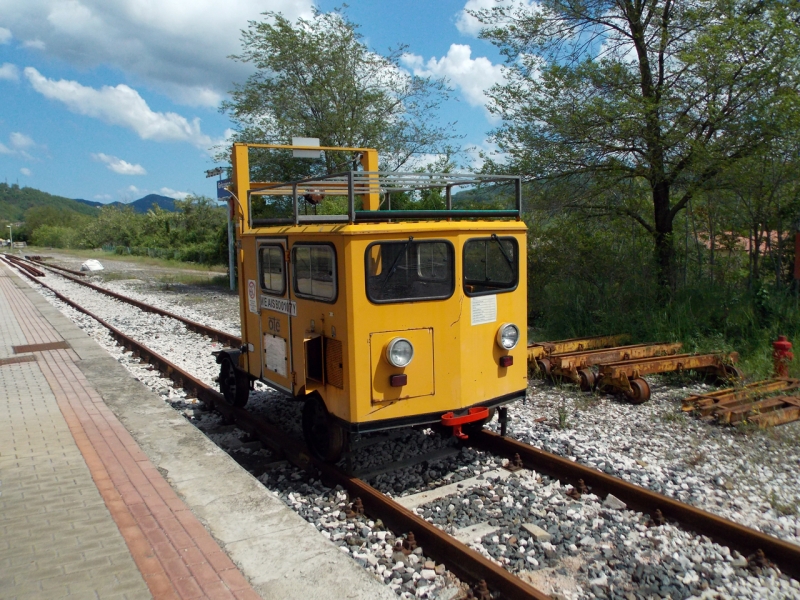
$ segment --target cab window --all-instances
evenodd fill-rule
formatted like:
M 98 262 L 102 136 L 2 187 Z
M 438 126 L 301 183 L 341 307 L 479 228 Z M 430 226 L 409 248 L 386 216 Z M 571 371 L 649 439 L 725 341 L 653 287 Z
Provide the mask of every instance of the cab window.
M 285 294 L 284 255 L 283 247 L 279 245 L 265 245 L 260 248 L 261 280 L 261 284 L 262 290 L 270 294 L 281 295 Z
M 292 249 L 292 262 L 294 277 L 294 290 L 297 296 L 320 301 L 333 302 L 337 296 L 336 255 L 333 246 L 326 244 L 295 244 Z
M 411 238 L 405 240 L 396 240 L 374 243 L 368 246 L 365 255 L 367 279 L 367 293 L 369 300 L 375 303 L 386 303 L 406 301 L 444 299 L 449 298 L 454 290 L 454 249 L 450 242 L 437 240 L 416 241 Z
M 499 237 L 494 235 L 487 238 L 474 238 L 467 241 L 464 246 L 463 259 L 463 282 L 465 295 L 472 296 L 512 291 L 518 286 L 518 245 L 516 239 L 511 237 Z

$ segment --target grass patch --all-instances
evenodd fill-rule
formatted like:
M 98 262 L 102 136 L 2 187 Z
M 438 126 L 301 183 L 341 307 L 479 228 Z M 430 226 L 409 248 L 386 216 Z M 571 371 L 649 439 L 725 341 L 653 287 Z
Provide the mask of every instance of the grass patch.
M 682 410 L 677 412 L 669 412 L 665 413 L 660 416 L 661 421 L 668 423 L 674 423 L 684 425 L 687 423 L 686 415 Z
M 783 504 L 777 496 L 774 490 L 770 494 L 768 500 L 773 509 L 781 516 L 792 516 L 798 514 L 798 507 L 794 504 Z
M 163 289 L 168 290 L 175 286 L 182 285 L 209 287 L 215 287 L 223 289 L 229 289 L 229 278 L 227 274 L 221 274 L 213 272 L 197 273 L 173 273 L 157 274 L 154 279 Z
M 51 252 L 84 259 L 93 258 L 101 261 L 105 259 L 148 266 L 153 266 L 171 269 L 189 270 L 223 276 L 227 279 L 227 272 L 221 266 L 211 269 L 206 265 L 188 262 L 183 262 L 171 259 L 165 259 L 146 256 L 130 255 L 120 255 L 110 252 L 106 252 L 100 249 L 89 250 L 77 249 L 60 249 L 33 247 L 29 246 L 24 253 L 46 255 Z

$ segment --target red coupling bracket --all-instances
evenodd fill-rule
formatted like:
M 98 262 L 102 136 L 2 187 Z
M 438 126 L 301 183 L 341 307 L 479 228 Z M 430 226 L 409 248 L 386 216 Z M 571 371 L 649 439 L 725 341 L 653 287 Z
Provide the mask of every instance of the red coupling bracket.
M 458 438 L 464 440 L 468 439 L 468 435 L 464 434 L 461 429 L 462 425 L 483 420 L 488 419 L 489 415 L 489 409 L 485 407 L 472 407 L 467 414 L 456 416 L 453 412 L 449 412 L 443 415 L 441 419 L 442 425 L 449 427 L 453 427 L 453 435 Z

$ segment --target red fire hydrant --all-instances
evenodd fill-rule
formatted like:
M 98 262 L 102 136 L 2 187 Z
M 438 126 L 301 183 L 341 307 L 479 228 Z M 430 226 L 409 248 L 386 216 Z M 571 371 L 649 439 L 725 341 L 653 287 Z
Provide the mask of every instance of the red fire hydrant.
M 776 377 L 788 377 L 788 363 L 793 360 L 792 343 L 787 340 L 786 336 L 780 335 L 777 340 L 773 342 L 773 351 L 774 373 Z

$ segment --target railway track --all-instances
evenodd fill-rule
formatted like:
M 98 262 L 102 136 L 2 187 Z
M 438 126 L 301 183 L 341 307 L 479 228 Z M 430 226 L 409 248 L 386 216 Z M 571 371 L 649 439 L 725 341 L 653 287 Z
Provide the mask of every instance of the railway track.
M 413 531 L 417 540 L 430 556 L 447 564 L 453 573 L 467 581 L 485 580 L 490 589 L 510 598 L 547 598 L 544 594 L 466 546 L 457 542 L 428 522 L 359 479 L 331 465 L 314 461 L 302 444 L 274 426 L 244 410 L 230 407 L 216 390 L 101 319 L 46 284 L 17 262 L 11 261 L 22 273 L 51 292 L 64 302 L 94 319 L 110 331 L 119 344 L 130 350 L 142 360 L 156 366 L 161 373 L 216 410 L 227 420 L 261 439 L 263 443 L 302 468 L 316 470 L 327 483 L 344 486 L 352 498 L 359 497 L 368 513 L 378 516 L 392 529 L 404 532 Z M 756 553 L 760 550 L 784 572 L 795 578 L 800 578 L 800 547 L 730 521 L 625 481 L 517 441 L 485 431 L 471 437 L 467 444 L 485 451 L 510 458 L 518 453 L 525 466 L 576 486 L 580 479 L 598 495 L 611 493 L 633 508 L 652 514 L 658 509 L 668 519 L 676 520 L 681 526 L 738 550 L 746 555 Z M 202 332 L 206 327 L 190 321 L 192 330 Z M 171 313 L 156 309 L 147 311 L 175 318 Z M 129 301 L 117 294 L 109 293 L 113 298 Z M 140 305 L 153 307 L 134 301 L 138 309 L 147 310 Z M 88 285 L 98 291 L 108 292 L 98 286 Z M 178 318 L 189 327 L 188 319 Z
M 72 282 L 83 286 L 105 295 L 134 306 L 142 310 L 180 321 L 190 330 L 208 337 L 214 341 L 222 342 L 230 347 L 237 348 L 242 344 L 241 338 L 186 318 L 171 312 L 136 300 L 117 293 L 87 281 L 78 278 L 72 275 L 73 271 L 46 264 L 42 261 L 22 260 L 14 256 L 16 263 L 26 268 L 34 263 L 33 269 L 40 266 Z

